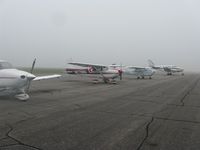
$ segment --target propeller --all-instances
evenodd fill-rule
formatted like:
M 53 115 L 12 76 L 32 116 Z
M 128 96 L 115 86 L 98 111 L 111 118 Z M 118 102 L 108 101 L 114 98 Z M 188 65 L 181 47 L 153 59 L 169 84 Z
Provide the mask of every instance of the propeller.
M 34 75 L 31 75 L 27 76 L 27 87 L 26 91 L 28 92 L 30 87 L 31 81 L 32 80 L 35 78 Z M 32 66 L 30 72 L 32 74 L 35 66 L 36 60 L 36 58 L 35 58 L 32 64 Z
M 36 58 L 35 58 L 32 64 L 32 67 L 30 73 L 32 74 L 35 66 L 36 60 Z

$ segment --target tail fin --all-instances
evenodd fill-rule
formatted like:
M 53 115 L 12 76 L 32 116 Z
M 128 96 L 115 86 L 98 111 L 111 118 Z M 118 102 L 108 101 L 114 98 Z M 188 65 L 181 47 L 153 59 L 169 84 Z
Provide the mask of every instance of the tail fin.
M 148 61 L 149 67 L 153 67 L 151 68 L 155 67 L 155 65 L 152 60 L 149 59 Z

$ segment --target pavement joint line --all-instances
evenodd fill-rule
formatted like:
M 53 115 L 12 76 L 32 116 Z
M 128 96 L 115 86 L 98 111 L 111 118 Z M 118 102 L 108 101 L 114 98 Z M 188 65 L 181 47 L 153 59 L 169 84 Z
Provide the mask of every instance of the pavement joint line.
M 96 113 L 107 113 L 115 115 L 128 116 L 144 117 L 150 118 L 154 117 L 152 118 L 159 120 L 166 120 L 170 121 L 183 122 L 187 123 L 200 124 L 200 121 L 196 121 L 186 120 L 176 119 L 172 119 L 165 117 L 156 117 L 156 116 L 152 114 L 153 115 L 149 114 L 145 113 L 147 114 L 143 113 L 145 114 L 132 114 L 134 113 L 130 114 L 132 113 L 128 114 L 125 114 L 112 112 L 104 111 L 96 111 Z M 89 112 L 93 112 L 95 111 L 91 111 Z
M 154 117 L 154 119 L 161 120 L 175 121 L 178 122 L 191 123 L 196 124 L 200 124 L 200 122 L 198 121 L 185 120 L 177 119 L 173 119 L 160 117 Z
M 8 139 L 8 137 L 3 137 L 5 138 L 1 138 L 0 141 L 6 139 Z
M 103 113 L 115 115 L 120 116 L 118 115 L 123 116 L 128 116 L 128 117 L 132 116 L 145 117 L 151 117 L 153 116 L 149 116 L 144 113 L 142 114 L 126 113 L 127 114 L 123 113 L 119 113 L 108 111 L 88 111 L 86 112 L 99 113 Z
M 172 104 L 168 103 L 170 104 L 166 104 L 170 106 L 183 107 L 196 108 L 200 108 L 200 106 L 188 105 L 183 105 L 185 106 L 178 104 Z
M 17 143 L 15 144 L 9 144 L 1 146 L 0 147 L 1 148 L 6 148 L 7 147 L 19 145 L 27 147 L 38 150 L 42 150 L 43 149 L 30 145 L 26 144 L 15 138 L 10 135 L 10 134 L 14 129 L 12 126 L 7 124 L 7 125 L 9 128 L 8 132 L 6 133 L 6 137 L 11 139 Z
M 3 148 L 15 146 L 20 145 L 18 144 L 8 144 L 6 145 L 7 144 L 0 146 L 0 148 Z

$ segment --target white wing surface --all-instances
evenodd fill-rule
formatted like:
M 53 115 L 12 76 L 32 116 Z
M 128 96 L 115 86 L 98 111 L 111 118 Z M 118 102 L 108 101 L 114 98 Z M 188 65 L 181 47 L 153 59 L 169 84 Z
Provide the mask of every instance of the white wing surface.
M 84 63 L 72 62 L 74 63 L 69 63 L 67 64 L 75 65 L 83 67 L 93 67 L 98 69 L 99 68 L 108 68 L 108 67 L 104 65 L 94 64 Z
M 51 75 L 43 76 L 39 76 L 33 79 L 33 81 L 43 80 L 50 79 L 57 78 L 61 77 L 61 75 L 55 74 L 56 75 Z

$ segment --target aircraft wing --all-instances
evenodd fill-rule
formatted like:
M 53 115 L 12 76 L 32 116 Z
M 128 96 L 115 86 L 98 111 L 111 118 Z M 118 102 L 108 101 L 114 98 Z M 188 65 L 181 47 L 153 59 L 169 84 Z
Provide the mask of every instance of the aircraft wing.
M 43 76 L 39 76 L 33 79 L 33 81 L 43 80 L 50 79 L 57 78 L 61 77 L 61 75 L 55 74 L 56 75 L 51 75 Z
M 104 65 L 95 64 L 83 63 L 73 62 L 71 63 L 67 63 L 69 64 L 83 67 L 94 67 L 96 69 L 104 69 L 109 67 Z
M 139 67 L 131 66 L 127 68 L 129 68 L 129 69 L 142 70 L 147 69 L 144 67 Z

